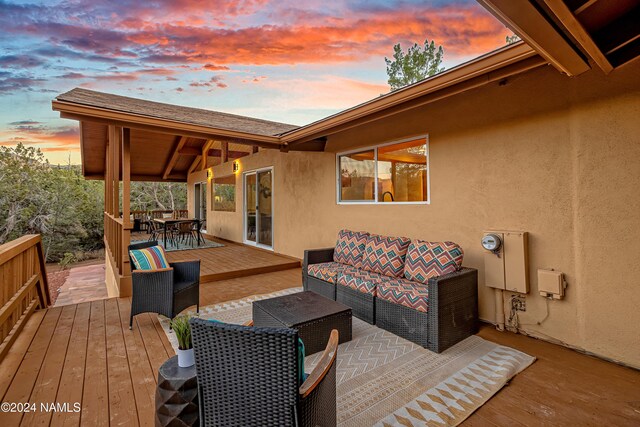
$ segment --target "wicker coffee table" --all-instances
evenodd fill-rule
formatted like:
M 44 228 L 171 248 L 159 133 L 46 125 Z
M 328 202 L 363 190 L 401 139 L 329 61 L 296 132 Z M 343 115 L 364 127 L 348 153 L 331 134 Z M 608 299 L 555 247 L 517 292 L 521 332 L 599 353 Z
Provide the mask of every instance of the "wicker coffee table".
M 352 338 L 352 313 L 351 308 L 310 291 L 297 293 L 253 302 L 253 320 L 256 327 L 281 327 L 296 329 L 305 346 L 305 355 L 313 354 L 325 349 L 332 329 L 339 330 L 339 343 L 349 342 Z

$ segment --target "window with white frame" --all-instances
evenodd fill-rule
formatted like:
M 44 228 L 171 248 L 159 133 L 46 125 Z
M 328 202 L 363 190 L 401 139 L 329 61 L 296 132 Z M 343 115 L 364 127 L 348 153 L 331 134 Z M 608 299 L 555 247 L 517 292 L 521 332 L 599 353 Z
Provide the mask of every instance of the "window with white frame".
M 421 137 L 337 154 L 338 187 L 338 203 L 429 203 L 428 137 Z

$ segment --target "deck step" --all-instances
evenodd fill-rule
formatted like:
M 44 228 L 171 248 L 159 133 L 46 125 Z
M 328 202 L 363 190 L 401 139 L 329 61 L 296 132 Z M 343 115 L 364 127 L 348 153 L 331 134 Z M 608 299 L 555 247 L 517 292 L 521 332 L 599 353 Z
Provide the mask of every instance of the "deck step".
M 212 282 L 292 269 L 301 267 L 300 260 L 295 258 L 233 242 L 211 238 L 211 240 L 221 243 L 222 247 L 195 249 L 180 251 L 171 251 L 167 253 L 168 262 L 185 261 L 199 259 L 201 263 L 201 283 Z
M 265 266 L 242 268 L 244 269 L 231 270 L 217 273 L 201 274 L 201 283 L 221 281 L 224 280 L 250 276 L 292 269 L 300 268 L 301 265 L 299 261 L 289 260 L 291 261 Z

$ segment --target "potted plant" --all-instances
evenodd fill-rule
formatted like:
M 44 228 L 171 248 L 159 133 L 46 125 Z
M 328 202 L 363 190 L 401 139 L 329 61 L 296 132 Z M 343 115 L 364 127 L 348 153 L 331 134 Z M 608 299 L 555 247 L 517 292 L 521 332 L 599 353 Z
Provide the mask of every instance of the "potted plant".
M 191 331 L 188 316 L 178 316 L 171 321 L 171 327 L 175 334 L 178 341 L 178 348 L 177 352 L 178 358 L 178 363 L 179 367 L 189 367 L 195 364 L 194 352 L 191 337 Z

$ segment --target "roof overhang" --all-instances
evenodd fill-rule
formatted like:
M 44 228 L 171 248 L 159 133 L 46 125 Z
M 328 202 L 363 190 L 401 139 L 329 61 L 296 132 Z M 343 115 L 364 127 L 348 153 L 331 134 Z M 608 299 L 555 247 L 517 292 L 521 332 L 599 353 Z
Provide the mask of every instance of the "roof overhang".
M 52 100 L 52 110 L 60 112 L 60 117 L 86 122 L 100 123 L 161 133 L 204 139 L 222 140 L 235 143 L 254 145 L 265 148 L 280 148 L 280 139 L 276 136 L 260 135 L 200 125 L 117 111 L 69 102 L 57 100 Z
M 578 75 L 590 69 L 589 60 L 596 64 L 603 72 L 607 73 L 640 55 L 640 3 L 636 0 L 524 0 L 520 1 L 508 0 L 476 0 L 560 71 L 570 76 Z
M 485 85 L 547 64 L 547 61 L 540 56 L 530 47 L 523 42 L 519 42 L 504 47 L 402 89 L 390 93 L 310 124 L 282 134 L 281 139 L 285 145 L 294 146 L 321 136 L 325 137 L 337 132 L 394 114 L 411 109 Z

